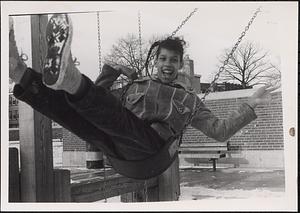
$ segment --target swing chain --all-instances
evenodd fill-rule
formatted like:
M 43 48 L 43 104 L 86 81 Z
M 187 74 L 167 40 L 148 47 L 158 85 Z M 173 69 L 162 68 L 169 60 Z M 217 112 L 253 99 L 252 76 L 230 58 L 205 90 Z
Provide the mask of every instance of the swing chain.
M 102 69 L 101 58 L 101 41 L 100 26 L 100 16 L 98 11 L 97 14 L 97 21 L 98 37 L 98 55 L 99 65 L 98 63 L 99 67 L 99 72 L 100 74 Z
M 199 8 L 194 8 L 194 9 L 181 23 L 177 28 L 177 29 L 172 32 L 170 36 L 167 37 L 170 38 L 174 36 L 175 36 L 175 35 L 182 27 L 191 17 L 198 9 Z M 153 55 L 149 57 L 149 61 L 152 61 L 154 57 L 154 55 Z M 143 70 L 145 66 L 144 64 L 143 68 Z M 153 70 L 153 67 L 152 68 Z
M 210 85 L 206 90 L 203 97 L 201 99 L 202 102 L 204 102 L 206 97 L 211 91 L 215 83 L 219 78 L 221 73 L 224 71 L 225 67 L 228 63 L 230 59 L 231 57 L 232 59 L 233 54 L 242 40 L 249 28 L 252 23 L 256 17 L 259 12 L 261 12 L 261 10 L 259 7 L 254 14 L 251 19 L 248 23 L 244 30 L 241 34 L 231 51 L 227 56 L 226 60 L 224 61 L 222 66 L 219 69 L 218 73 L 215 75 L 213 80 Z
M 97 22 L 98 38 L 98 52 L 99 72 L 100 74 L 102 70 L 101 57 L 101 42 L 100 25 L 100 18 L 99 11 L 97 11 Z M 106 174 L 107 176 L 106 171 L 106 163 L 104 155 L 103 157 L 103 165 L 104 179 L 104 183 L 103 187 L 104 193 L 104 202 L 107 203 L 106 186 L 106 180 L 107 182 Z
M 43 35 L 42 33 L 41 24 L 41 20 L 43 16 L 41 15 L 37 16 L 39 17 L 38 27 L 39 33 L 39 51 L 40 55 L 39 62 L 40 69 L 41 71 L 44 65 L 44 60 L 43 56 L 44 54 L 42 50 L 44 48 L 40 46 L 43 45 L 44 45 Z M 21 54 L 21 58 L 23 58 L 24 57 L 22 52 Z
M 141 30 L 141 19 L 140 10 L 138 13 L 138 19 L 139 35 L 139 43 L 140 59 L 140 66 L 142 66 L 141 70 L 140 70 L 141 72 L 141 76 L 142 74 L 143 67 L 142 64 L 142 45 Z M 144 183 L 144 188 L 143 193 L 144 191 L 144 196 L 145 202 L 148 202 L 148 195 L 147 180 L 145 180 Z
M 142 60 L 143 62 L 142 53 L 142 45 L 141 30 L 141 19 L 140 10 L 138 13 L 138 23 L 139 37 L 139 44 L 140 58 L 140 66 L 142 66 Z M 142 69 L 141 70 L 142 72 Z
M 210 88 L 212 88 L 216 81 L 219 77 L 224 68 L 228 63 L 229 60 L 232 56 L 234 52 L 238 46 L 242 39 L 245 35 L 253 21 L 259 12 L 261 12 L 260 8 L 258 8 L 251 19 L 248 23 L 248 24 L 245 28 L 245 29 L 241 34 L 241 35 L 229 54 L 228 55 L 226 59 L 223 63 L 218 72 L 215 76 L 209 87 L 205 92 L 204 96 L 202 97 L 200 102 L 197 101 L 195 102 L 196 106 L 195 106 L 193 111 L 188 120 L 184 126 L 184 127 L 179 135 L 183 135 L 184 132 L 190 124 L 194 116 L 200 108 L 201 107 L 201 103 L 205 101 L 205 97 L 210 93 Z
M 191 17 L 198 9 L 199 8 L 195 8 L 186 18 L 186 19 L 182 21 L 182 23 L 178 26 L 176 30 L 173 31 L 169 37 L 173 37 L 179 30 L 179 29 L 183 28 L 182 27 Z
M 103 187 L 104 195 L 104 202 L 107 203 L 106 190 L 106 180 L 107 182 L 106 177 L 106 165 L 105 158 L 103 155 L 103 171 L 104 175 L 103 173 L 104 177 Z

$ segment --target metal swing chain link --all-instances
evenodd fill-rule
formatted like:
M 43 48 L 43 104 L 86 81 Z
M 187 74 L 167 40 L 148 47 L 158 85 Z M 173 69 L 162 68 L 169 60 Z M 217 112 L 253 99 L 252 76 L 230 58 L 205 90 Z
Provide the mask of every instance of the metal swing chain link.
M 252 23 L 256 17 L 259 12 L 261 12 L 260 8 L 258 8 L 254 14 L 251 19 L 248 23 L 244 30 L 241 34 L 231 51 L 228 55 L 226 59 L 223 63 L 223 64 L 219 69 L 218 73 L 215 75 L 213 80 L 210 85 L 206 90 L 203 97 L 201 99 L 202 102 L 204 102 L 206 97 L 211 91 L 212 88 L 217 80 L 219 79 L 220 75 L 224 70 L 226 65 L 228 64 L 229 60 L 232 56 L 235 51 L 245 35 L 249 28 Z
M 178 26 L 176 30 L 173 31 L 169 37 L 173 37 L 179 30 L 179 29 L 183 28 L 182 27 L 191 17 L 198 9 L 199 8 L 195 8 L 186 18 L 186 19 L 182 21 L 182 23 Z
M 98 11 L 97 14 L 97 22 L 98 38 L 98 59 L 99 65 L 98 63 L 99 67 L 99 72 L 100 74 L 102 70 L 101 57 L 101 41 L 100 26 L 100 16 Z
M 106 161 L 104 155 L 103 157 L 103 163 L 104 177 L 104 185 L 103 186 L 104 190 L 103 188 L 104 192 L 104 198 L 105 196 L 104 202 L 107 203 L 106 187 L 106 180 L 107 182 L 106 173 Z
M 222 68 L 221 66 L 218 72 L 215 76 L 209 87 L 205 92 L 204 96 L 201 99 L 201 103 L 196 101 L 196 105 L 188 120 L 184 126 L 181 132 L 177 137 L 178 137 L 183 134 L 183 133 L 190 124 L 193 118 L 199 109 L 200 108 L 200 104 L 205 101 L 205 97 L 210 93 L 210 89 L 214 84 L 215 82 L 219 77 L 224 68 L 228 63 L 229 60 L 232 56 L 234 52 L 238 46 L 242 39 L 245 35 L 253 21 L 259 12 L 261 12 L 260 8 L 258 8 L 251 19 L 248 23 L 248 24 L 245 28 L 245 29 L 241 34 L 241 35 L 229 54 L 228 55 L 226 59 L 223 63 Z
M 142 53 L 142 44 L 141 29 L 141 19 L 140 10 L 138 13 L 138 22 L 139 38 L 139 43 L 140 59 L 140 67 L 142 68 L 142 60 L 143 62 Z M 140 70 L 142 71 L 142 69 Z
M 97 33 L 98 37 L 98 58 L 99 72 L 100 74 L 102 70 L 101 57 L 101 42 L 100 25 L 100 19 L 99 10 L 97 13 L 97 29 L 98 35 Z M 104 180 L 103 190 L 104 192 L 104 202 L 107 203 L 106 186 L 106 164 L 104 156 L 103 158 L 103 164 Z
M 139 40 L 139 47 L 140 59 L 140 63 L 141 71 L 143 70 L 144 66 L 142 64 L 143 59 L 142 56 L 142 46 L 141 29 L 141 19 L 140 10 L 138 13 L 138 24 Z M 144 189 L 143 191 L 145 202 L 148 202 L 148 195 L 147 180 L 145 180 L 144 183 Z M 128 90 L 124 90 L 124 92 L 121 97 L 123 97 L 125 92 Z
M 199 8 L 194 8 L 194 9 L 181 23 L 176 29 L 176 30 L 173 31 L 170 36 L 167 37 L 170 38 L 174 36 L 175 36 L 175 35 L 183 26 L 191 17 L 198 9 Z M 152 55 L 149 59 L 149 61 L 152 61 L 154 57 L 154 55 Z
M 173 37 L 191 17 L 198 9 L 199 8 L 195 8 L 182 22 L 177 28 L 177 29 L 172 32 L 170 36 L 167 37 Z M 138 18 L 139 24 L 138 22 L 139 26 L 139 31 L 140 47 L 140 55 L 141 53 L 141 30 L 140 13 L 139 14 L 139 20 Z M 126 88 L 127 89 L 124 89 L 121 95 L 121 96 L 122 104 L 124 100 L 124 96 L 127 91 L 128 88 L 130 84 L 128 84 Z M 152 55 L 151 57 L 150 55 L 149 61 L 152 61 L 154 57 L 154 55 Z M 141 69 L 142 71 L 145 67 L 145 64 L 144 63 Z M 142 59 L 142 56 L 141 57 Z M 147 68 L 146 69 L 147 71 Z

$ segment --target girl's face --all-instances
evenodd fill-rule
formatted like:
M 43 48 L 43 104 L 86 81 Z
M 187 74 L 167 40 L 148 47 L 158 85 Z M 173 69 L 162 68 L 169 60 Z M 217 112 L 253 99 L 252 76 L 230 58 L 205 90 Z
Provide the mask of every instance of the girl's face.
M 178 72 L 182 67 L 183 63 L 180 59 L 180 54 L 175 52 L 175 51 L 162 48 L 156 60 L 155 61 L 155 67 L 157 68 L 158 78 L 164 83 L 169 83 L 173 81 L 177 78 Z

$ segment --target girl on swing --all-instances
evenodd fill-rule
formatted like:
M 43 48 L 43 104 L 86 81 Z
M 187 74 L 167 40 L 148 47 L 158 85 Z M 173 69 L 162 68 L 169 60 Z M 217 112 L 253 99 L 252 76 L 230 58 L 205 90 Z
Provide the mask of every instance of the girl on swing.
M 271 92 L 276 88 L 261 87 L 250 97 L 247 103 L 243 103 L 238 109 L 234 111 L 224 120 L 220 120 L 205 106 L 194 92 L 177 79 L 178 72 L 183 66 L 183 41 L 177 38 L 168 38 L 158 42 L 158 49 L 155 60 L 155 66 L 157 70 L 157 75 L 135 80 L 119 93 L 110 92 L 109 88 L 121 73 L 131 77 L 134 72 L 123 66 L 110 66 L 105 64 L 100 75 L 94 83 L 86 76 L 80 73 L 71 59 L 72 22 L 66 14 L 56 14 L 50 18 L 46 28 L 47 53 L 43 69 L 39 71 L 28 68 L 19 56 L 15 40 L 12 19 L 10 19 L 9 44 L 9 77 L 16 83 L 13 93 L 16 98 L 27 103 L 33 108 L 61 125 L 86 141 L 93 144 L 104 152 L 118 172 L 127 176 L 140 179 L 146 179 L 160 174 L 170 166 L 177 150 L 172 144 L 178 144 L 178 138 L 188 122 L 195 128 L 201 131 L 208 136 L 219 141 L 225 141 L 257 117 L 254 110 L 257 105 L 268 103 L 271 99 Z

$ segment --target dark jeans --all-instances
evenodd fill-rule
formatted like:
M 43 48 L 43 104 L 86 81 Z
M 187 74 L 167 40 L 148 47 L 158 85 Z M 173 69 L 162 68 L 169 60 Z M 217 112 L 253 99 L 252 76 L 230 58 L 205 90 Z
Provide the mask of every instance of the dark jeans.
M 34 109 L 48 117 L 86 141 L 93 144 L 100 149 L 106 154 L 120 159 L 129 160 L 139 160 L 147 158 L 151 156 L 161 149 L 165 142 L 158 134 L 148 123 L 140 119 L 130 111 L 123 107 L 120 101 L 107 90 L 100 86 L 96 86 L 90 79 L 83 75 L 86 85 L 85 92 L 81 99 L 76 99 L 62 90 L 53 90 L 43 85 L 40 74 L 28 68 L 25 74 L 27 81 L 24 86 L 16 85 L 14 89 L 14 93 L 15 97 L 27 103 Z

